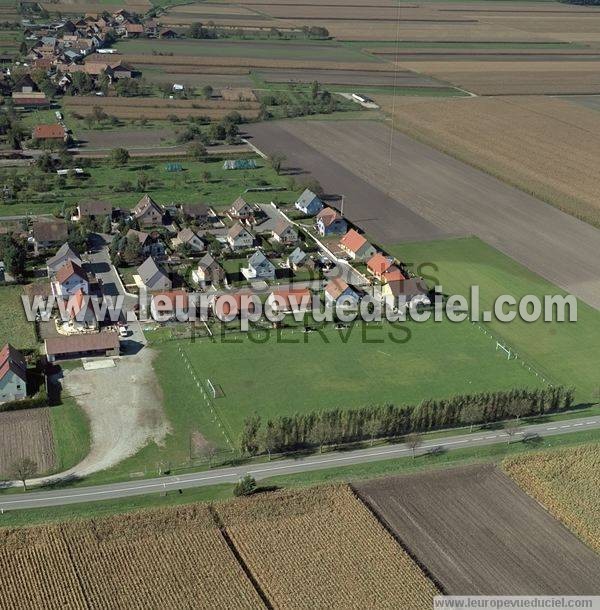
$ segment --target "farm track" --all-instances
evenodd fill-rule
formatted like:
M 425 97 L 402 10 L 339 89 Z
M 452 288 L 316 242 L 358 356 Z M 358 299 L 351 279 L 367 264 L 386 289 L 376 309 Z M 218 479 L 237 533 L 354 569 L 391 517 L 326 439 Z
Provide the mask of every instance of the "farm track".
M 353 485 L 358 494 L 383 520 L 417 559 L 424 564 L 449 595 L 574 595 L 597 594 L 600 575 L 600 558 L 494 466 L 470 466 L 450 470 L 380 479 Z
M 389 244 L 439 238 L 451 235 L 475 235 L 556 285 L 575 295 L 593 307 L 600 309 L 600 269 L 597 263 L 600 250 L 600 231 L 485 173 L 379 123 L 364 121 L 287 121 L 249 126 L 248 130 L 253 137 L 253 143 L 267 153 L 280 150 L 280 141 L 286 141 L 287 165 L 308 172 L 321 181 L 328 193 L 345 194 L 345 214 L 376 240 Z

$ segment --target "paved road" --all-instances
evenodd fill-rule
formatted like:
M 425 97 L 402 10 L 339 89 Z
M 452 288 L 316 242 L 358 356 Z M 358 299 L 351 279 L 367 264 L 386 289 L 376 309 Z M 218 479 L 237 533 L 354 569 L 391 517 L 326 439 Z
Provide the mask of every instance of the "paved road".
M 127 497 L 234 482 L 247 473 L 259 480 L 274 476 L 358 464 L 408 456 L 412 450 L 405 444 L 391 445 L 345 452 L 338 452 L 293 459 L 284 459 L 261 464 L 216 469 L 206 472 L 87 487 L 41 491 L 31 491 L 24 494 L 0 496 L 0 511 L 63 505 Z M 418 449 L 419 454 L 438 448 L 449 450 L 508 442 L 509 438 L 502 430 L 492 431 L 483 430 L 475 433 L 458 435 L 426 442 Z M 516 437 L 522 439 L 524 435 L 552 436 L 566 433 L 600 428 L 600 417 L 590 417 L 523 427 Z

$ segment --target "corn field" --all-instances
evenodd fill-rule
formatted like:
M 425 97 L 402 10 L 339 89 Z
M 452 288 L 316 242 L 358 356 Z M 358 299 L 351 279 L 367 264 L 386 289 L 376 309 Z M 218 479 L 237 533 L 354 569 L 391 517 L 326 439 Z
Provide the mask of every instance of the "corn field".
M 600 552 L 600 447 L 595 444 L 544 453 L 538 453 L 505 460 L 502 465 L 504 470 L 513 478 L 520 487 L 546 507 L 553 516 L 562 522 L 593 549 Z
M 217 506 L 216 511 L 222 524 L 265 595 L 274 608 L 323 608 L 348 610 L 354 608 L 397 608 L 421 610 L 430 606 L 437 589 L 346 485 L 257 496 Z

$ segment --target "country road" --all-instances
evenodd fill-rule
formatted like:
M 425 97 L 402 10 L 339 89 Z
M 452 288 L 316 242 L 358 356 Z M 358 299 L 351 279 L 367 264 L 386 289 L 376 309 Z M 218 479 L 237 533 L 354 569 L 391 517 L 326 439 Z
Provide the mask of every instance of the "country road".
M 246 474 L 250 474 L 258 480 L 274 476 L 353 465 L 408 456 L 413 452 L 405 443 L 344 452 L 336 452 L 293 459 L 284 459 L 268 463 L 216 469 L 205 472 L 86 487 L 38 491 L 0 496 L 0 511 L 63 505 L 135 496 L 226 483 L 233 483 Z M 503 430 L 481 430 L 476 432 L 427 441 L 417 449 L 419 454 L 438 449 L 448 450 L 497 444 L 511 440 Z M 522 426 L 515 439 L 523 440 L 524 435 L 552 436 L 573 432 L 600 428 L 600 416 Z

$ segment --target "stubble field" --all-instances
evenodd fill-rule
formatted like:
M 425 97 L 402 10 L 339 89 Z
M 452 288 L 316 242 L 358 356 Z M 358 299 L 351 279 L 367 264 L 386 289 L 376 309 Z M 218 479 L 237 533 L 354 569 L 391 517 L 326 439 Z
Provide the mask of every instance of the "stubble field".
M 600 558 L 522 491 L 505 475 L 492 464 L 381 479 L 355 485 L 359 495 L 396 534 L 412 555 L 424 565 L 448 595 L 487 595 L 596 594 L 600 573 Z

